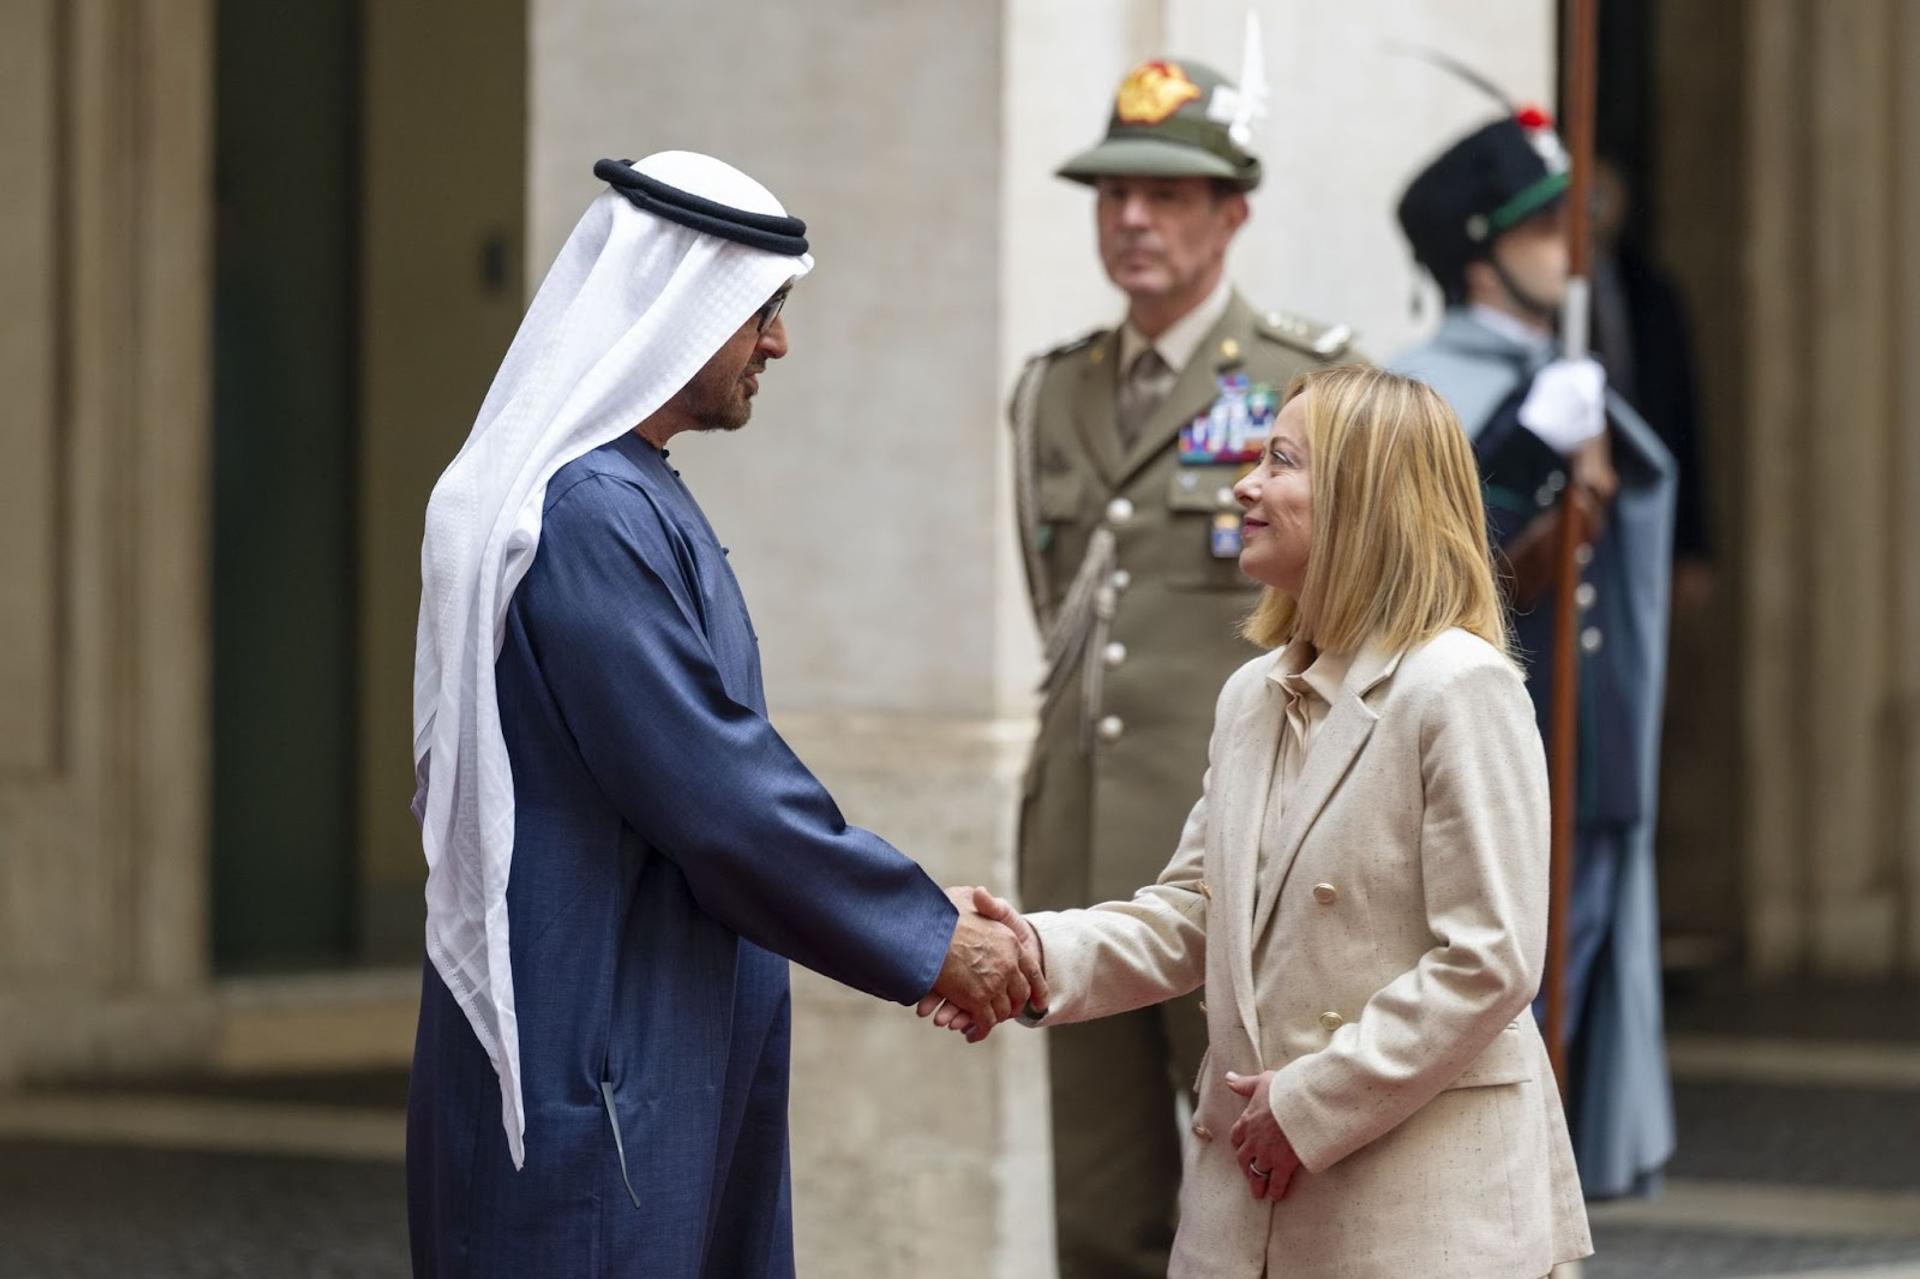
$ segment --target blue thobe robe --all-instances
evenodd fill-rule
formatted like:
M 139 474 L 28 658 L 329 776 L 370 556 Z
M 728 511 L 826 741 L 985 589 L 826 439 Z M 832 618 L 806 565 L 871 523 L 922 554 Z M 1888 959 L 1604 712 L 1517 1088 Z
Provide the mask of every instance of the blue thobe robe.
M 432 1277 L 787 1276 L 793 1273 L 787 1129 L 791 959 L 878 998 L 913 1003 L 936 979 L 957 917 L 952 904 L 918 866 L 872 833 L 851 826 L 766 720 L 756 636 L 724 550 L 664 453 L 631 434 L 562 468 L 548 486 L 538 554 L 513 598 L 496 667 L 498 703 L 513 773 L 517 825 L 507 902 L 526 1118 L 524 1168 L 510 1163 L 495 1070 L 433 967 L 426 966 L 408 1113 L 409 1210 L 415 1275 Z
M 1569 906 L 1567 1000 L 1571 1073 L 1569 1124 L 1584 1190 L 1593 1198 L 1652 1192 L 1673 1149 L 1674 1129 L 1664 1046 L 1653 842 L 1666 657 L 1675 478 L 1671 456 L 1654 431 L 1619 396 L 1609 393 L 1607 407 L 1620 490 L 1582 579 L 1593 589 L 1580 625 L 1598 646 L 1580 657 L 1575 882 Z M 1432 341 L 1394 360 L 1393 369 L 1426 381 L 1447 398 L 1480 452 L 1482 434 L 1497 415 L 1508 412 L 1553 349 L 1530 347 L 1479 322 L 1467 308 L 1451 308 Z M 1512 623 L 1544 734 L 1552 695 L 1551 652 L 1554 606 L 1551 591 Z M 1496 544 L 1506 544 L 1555 499 L 1554 492 L 1507 493 L 1488 487 L 1489 530 Z

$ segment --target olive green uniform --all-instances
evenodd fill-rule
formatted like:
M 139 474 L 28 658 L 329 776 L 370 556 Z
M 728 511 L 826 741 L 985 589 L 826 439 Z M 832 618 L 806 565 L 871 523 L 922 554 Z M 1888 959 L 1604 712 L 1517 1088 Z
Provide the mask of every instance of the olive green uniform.
M 1029 361 L 1013 395 L 1016 496 L 1032 603 L 1045 641 L 1047 668 L 1040 730 L 1024 783 L 1019 823 L 1020 888 L 1026 908 L 1058 909 L 1129 897 L 1163 870 L 1200 790 L 1213 709 L 1227 675 L 1256 653 L 1237 632 L 1258 594 L 1237 563 L 1239 507 L 1230 490 L 1247 466 L 1182 459 L 1181 429 L 1210 410 L 1234 374 L 1278 397 L 1298 373 L 1349 359 L 1346 330 L 1253 310 L 1236 293 L 1129 449 L 1116 426 L 1120 334 L 1103 330 Z M 1062 1278 L 1165 1275 L 1181 1168 L 1175 1092 L 1193 1085 L 1207 1034 L 1196 996 L 1154 1008 L 1050 1032 L 1057 1223 Z

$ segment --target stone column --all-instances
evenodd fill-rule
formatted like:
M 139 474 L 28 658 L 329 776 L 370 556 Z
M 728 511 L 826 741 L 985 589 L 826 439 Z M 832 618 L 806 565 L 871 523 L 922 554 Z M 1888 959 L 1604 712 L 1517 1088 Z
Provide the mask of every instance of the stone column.
M 1899 916 L 1904 946 L 1899 962 L 1906 976 L 1920 975 L 1920 571 L 1920 437 L 1913 428 L 1920 422 L 1920 248 L 1920 79 L 1920 16 L 1911 5 L 1894 5 L 1892 35 L 1891 147 L 1899 161 L 1892 180 L 1896 213 L 1892 232 L 1899 263 L 1892 282 L 1893 363 L 1897 373 L 1890 437 L 1893 454 L 1890 541 L 1894 738 L 1895 746 L 1887 777 L 1894 803 L 1890 821 L 1897 869 L 1903 888 Z
M 13 402 L 0 425 L 0 450 L 19 471 L 2 520 L 7 553 L 0 562 L 0 1082 L 28 1073 L 92 1070 L 194 1056 L 206 1034 L 207 597 L 211 6 L 203 0 L 27 0 L 0 10 L 0 149 L 11 161 L 0 209 L 0 276 L 9 305 L 0 315 L 0 361 Z
M 1757 973 L 1873 977 L 1913 970 L 1920 897 L 1914 793 L 1916 712 L 1915 465 L 1910 429 L 1916 352 L 1913 240 L 1920 227 L 1912 140 L 1919 113 L 1901 75 L 1920 59 L 1920 29 L 1902 5 L 1871 0 L 1840 6 L 1775 0 L 1752 9 L 1746 104 L 1748 271 L 1754 285 L 1747 319 L 1744 556 L 1747 568 L 1744 617 L 1750 961 Z

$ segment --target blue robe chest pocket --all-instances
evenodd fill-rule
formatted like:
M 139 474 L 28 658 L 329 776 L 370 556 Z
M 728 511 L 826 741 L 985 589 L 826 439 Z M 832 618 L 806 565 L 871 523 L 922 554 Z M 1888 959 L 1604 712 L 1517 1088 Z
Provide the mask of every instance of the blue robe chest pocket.
M 1209 590 L 1251 590 L 1256 585 L 1239 570 L 1241 508 L 1232 491 L 1245 467 L 1238 465 L 1178 465 L 1169 479 L 1167 493 L 1171 533 L 1174 543 L 1169 556 L 1168 585 L 1180 589 Z

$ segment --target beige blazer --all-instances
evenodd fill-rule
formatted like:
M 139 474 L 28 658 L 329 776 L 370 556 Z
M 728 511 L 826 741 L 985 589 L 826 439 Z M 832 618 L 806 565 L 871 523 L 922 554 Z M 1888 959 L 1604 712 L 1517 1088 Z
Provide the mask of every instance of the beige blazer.
M 1316 732 L 1277 835 L 1278 874 L 1257 875 L 1259 844 L 1286 698 L 1268 679 L 1281 654 L 1259 656 L 1229 678 L 1217 705 L 1208 773 L 1170 866 L 1129 901 L 1029 917 L 1041 935 L 1053 998 L 1048 1024 L 1092 1020 L 1205 988 L 1211 1046 L 1201 1071 L 1170 1275 L 1230 1279 L 1415 1276 L 1425 1279 L 1541 1279 L 1554 1265 L 1592 1252 L 1559 1096 L 1529 1006 L 1541 979 L 1547 915 L 1549 818 L 1545 764 L 1532 706 L 1515 667 L 1484 641 L 1455 629 L 1398 657 L 1360 667 Z M 1225 1072 L 1253 1075 L 1276 1070 L 1268 1100 L 1304 1165 L 1283 1202 L 1253 1201 L 1227 1135 L 1245 1103 L 1224 1085 Z M 1262 937 L 1268 966 L 1259 1003 L 1251 962 Z

